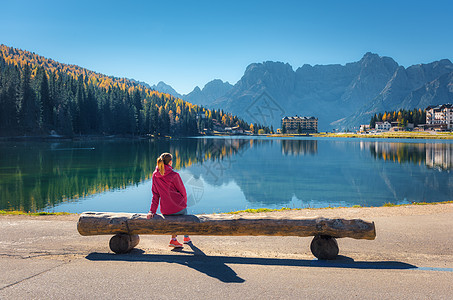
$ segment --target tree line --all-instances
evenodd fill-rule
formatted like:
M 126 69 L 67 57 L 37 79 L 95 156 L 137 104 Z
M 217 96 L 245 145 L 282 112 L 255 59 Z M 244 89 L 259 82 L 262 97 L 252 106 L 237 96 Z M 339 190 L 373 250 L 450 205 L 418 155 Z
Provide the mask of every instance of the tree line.
M 206 130 L 213 130 L 215 126 L 228 127 L 239 126 L 244 129 L 249 129 L 250 125 L 237 117 L 220 110 L 210 110 L 169 95 L 152 90 L 129 80 L 105 76 L 73 65 L 64 65 L 29 52 L 0 45 L 0 135 L 47 134 L 53 132 L 66 136 L 95 134 L 110 135 L 118 134 L 133 135 L 177 135 L 182 136 L 195 135 Z
M 392 111 L 376 114 L 371 118 L 370 123 L 370 128 L 375 128 L 376 122 L 384 122 L 386 121 L 390 123 L 393 122 L 398 122 L 398 126 L 402 127 L 406 127 L 410 123 L 414 124 L 415 127 L 421 124 L 426 124 L 426 110 L 417 109 L 409 110 L 401 109 L 398 111 Z

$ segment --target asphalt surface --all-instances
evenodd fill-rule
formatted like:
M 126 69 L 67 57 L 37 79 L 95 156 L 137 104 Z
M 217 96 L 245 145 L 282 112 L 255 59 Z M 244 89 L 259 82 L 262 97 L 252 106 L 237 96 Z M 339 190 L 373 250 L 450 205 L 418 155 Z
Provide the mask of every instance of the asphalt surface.
M 449 204 L 426 209 L 420 208 L 383 208 L 355 210 L 351 209 L 293 213 L 331 217 L 335 214 L 351 217 L 359 217 L 376 223 L 377 237 L 374 241 L 348 239 L 339 239 L 340 257 L 332 261 L 317 261 L 308 249 L 312 238 L 286 237 L 226 237 L 192 236 L 193 244 L 187 245 L 180 251 L 173 251 L 168 246 L 169 236 L 142 236 L 139 245 L 129 254 L 115 255 L 108 248 L 109 236 L 84 237 L 79 235 L 76 229 L 77 216 L 50 217 L 0 216 L 0 299 L 126 299 L 142 297 L 148 299 L 227 299 L 295 299 L 453 299 L 453 206 Z

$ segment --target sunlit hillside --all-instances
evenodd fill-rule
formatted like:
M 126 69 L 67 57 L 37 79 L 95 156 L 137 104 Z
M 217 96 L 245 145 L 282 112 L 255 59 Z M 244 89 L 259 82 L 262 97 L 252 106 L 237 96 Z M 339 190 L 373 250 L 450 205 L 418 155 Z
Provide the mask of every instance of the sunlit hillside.
M 168 94 L 158 92 L 128 79 L 108 76 L 73 65 L 66 65 L 31 52 L 0 45 L 0 135 L 37 134 L 48 134 L 52 132 L 65 136 L 92 134 L 163 135 L 181 136 L 194 135 L 219 128 L 238 126 L 248 130 L 251 126 L 235 116 L 225 113 L 221 110 L 210 110 L 193 104 Z M 257 132 L 261 127 L 255 124 L 254 128 Z

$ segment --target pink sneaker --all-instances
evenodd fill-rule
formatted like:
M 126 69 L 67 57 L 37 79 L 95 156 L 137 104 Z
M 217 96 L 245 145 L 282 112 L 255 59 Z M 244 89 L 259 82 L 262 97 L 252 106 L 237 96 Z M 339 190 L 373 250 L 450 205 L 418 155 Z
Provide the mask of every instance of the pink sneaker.
M 169 244 L 169 248 L 170 247 L 180 248 L 184 246 L 176 240 L 171 240 Z
M 191 241 L 190 237 L 184 237 L 183 243 L 186 244 L 190 243 Z

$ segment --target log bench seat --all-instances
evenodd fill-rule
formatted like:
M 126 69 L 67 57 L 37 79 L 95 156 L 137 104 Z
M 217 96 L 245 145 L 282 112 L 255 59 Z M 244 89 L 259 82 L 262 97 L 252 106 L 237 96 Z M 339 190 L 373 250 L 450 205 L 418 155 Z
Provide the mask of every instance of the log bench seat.
M 80 215 L 77 226 L 78 231 L 82 236 L 99 235 L 114 235 L 110 240 L 109 246 L 114 253 L 126 253 L 139 244 L 139 234 L 164 235 L 178 234 L 220 236 L 298 236 L 303 237 L 314 236 L 310 246 L 312 252 L 318 259 L 333 259 L 338 255 L 339 249 L 335 238 L 342 238 L 347 237 L 357 239 L 363 239 L 374 240 L 376 235 L 374 222 L 367 222 L 360 219 L 341 219 L 286 217 L 274 217 L 258 215 L 215 214 L 209 215 L 188 215 L 168 216 L 156 215 L 151 219 L 147 219 L 145 214 L 97 212 L 85 212 Z

